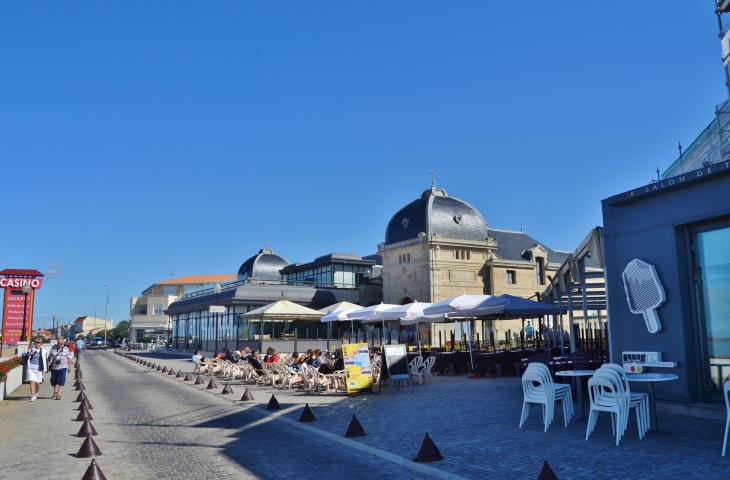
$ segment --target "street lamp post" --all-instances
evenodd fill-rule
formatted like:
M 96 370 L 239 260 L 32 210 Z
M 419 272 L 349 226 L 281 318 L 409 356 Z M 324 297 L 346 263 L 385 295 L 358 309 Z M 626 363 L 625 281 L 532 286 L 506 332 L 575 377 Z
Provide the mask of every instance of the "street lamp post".
M 215 316 L 215 346 L 214 359 L 218 352 L 218 314 L 216 311 Z M 222 289 L 220 285 L 217 282 L 213 288 L 216 295 L 216 306 L 218 306 L 219 299 L 219 295 Z
M 104 334 L 105 332 L 104 339 L 104 343 L 106 347 L 107 341 L 107 326 L 108 306 L 109 295 L 108 290 L 108 284 L 103 284 L 106 288 L 106 298 L 105 315 Z
M 22 287 L 22 291 L 25 297 L 24 300 L 24 305 L 23 324 L 21 336 L 21 341 L 25 342 L 28 341 L 27 334 L 27 303 L 28 295 L 31 291 L 32 288 L 29 282 L 25 282 Z
M 56 317 L 54 314 L 52 317 L 52 333 L 54 337 L 57 337 L 56 322 Z

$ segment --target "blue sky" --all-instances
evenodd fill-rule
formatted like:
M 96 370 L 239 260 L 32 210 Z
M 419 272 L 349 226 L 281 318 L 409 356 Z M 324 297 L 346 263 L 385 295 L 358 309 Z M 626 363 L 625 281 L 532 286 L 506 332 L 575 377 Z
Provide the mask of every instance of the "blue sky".
M 46 3 L 3 2 L 0 6 L 0 187 L 5 205 L 0 251 L 1 268 L 33 268 L 52 273 L 36 296 L 36 325 L 50 325 L 51 314 L 64 319 L 93 313 L 95 302 L 102 317 L 106 283 L 110 285 L 109 317 L 117 321 L 129 315 L 129 298 L 169 274 L 232 273 L 269 238 L 269 246 L 295 263 L 331 252 L 374 253 L 391 216 L 430 185 L 430 169 L 436 168 L 438 185 L 481 210 L 491 228 L 524 230 L 550 248 L 572 250 L 593 226 L 601 224 L 600 200 L 649 182 L 657 167 L 664 169 L 677 157 L 677 141 L 687 146 L 712 119 L 714 106 L 726 98 L 713 2 L 338 2 L 159 2 Z

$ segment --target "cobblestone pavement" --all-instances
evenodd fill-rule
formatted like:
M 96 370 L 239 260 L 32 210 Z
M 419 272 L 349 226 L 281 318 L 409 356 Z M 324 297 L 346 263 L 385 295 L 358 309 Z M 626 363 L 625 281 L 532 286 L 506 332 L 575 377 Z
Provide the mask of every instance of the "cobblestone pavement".
M 415 387 L 415 394 L 403 388 L 398 392 L 379 395 L 310 394 L 231 382 L 235 395 L 221 396 L 222 380 L 215 392 L 145 368 L 110 352 L 88 351 L 82 361 L 84 380 L 99 436 L 94 437 L 103 453 L 98 461 L 107 478 L 309 478 L 336 477 L 365 478 L 385 472 L 398 478 L 458 477 L 477 478 L 534 479 L 546 459 L 561 480 L 585 478 L 597 479 L 730 478 L 730 457 L 720 457 L 724 422 L 660 414 L 661 428 L 674 432 L 671 436 L 638 439 L 633 415 L 629 421 L 629 431 L 616 448 L 607 416 L 603 416 L 589 439 L 585 441 L 585 424 L 574 423 L 564 428 L 558 406 L 555 421 L 544 434 L 539 410 L 534 408 L 524 428 L 518 428 L 522 397 L 521 386 L 516 378 L 466 380 L 462 377 L 435 377 L 434 384 Z M 83 440 L 73 436 L 82 424 L 71 421 L 76 415 L 74 399 L 78 393 L 67 388 L 61 402 L 49 400 L 51 387 L 45 381 L 38 401 L 29 403 L 25 384 L 0 405 L 0 452 L 19 451 L 19 455 L 0 455 L 0 478 L 81 478 L 90 461 L 73 458 Z M 446 459 L 425 466 L 406 460 L 414 458 L 427 431 Z M 191 371 L 191 361 L 163 354 L 145 353 L 140 355 L 177 370 Z M 369 435 L 358 439 L 341 439 L 353 412 Z M 296 422 L 305 402 L 311 404 L 318 421 L 302 425 Z M 263 408 L 274 393 L 284 409 L 273 416 Z M 246 404 L 238 401 L 247 386 L 257 400 Z
M 376 472 L 380 460 L 279 421 L 271 421 L 259 407 L 243 408 L 197 387 L 193 388 L 171 377 L 153 372 L 108 351 L 87 351 L 82 359 L 83 382 L 91 405 L 92 422 L 99 435 L 93 438 L 103 453 L 97 460 L 107 478 L 232 479 L 274 478 L 320 479 L 324 475 L 344 476 L 347 471 Z M 80 479 L 91 460 L 74 458 L 84 439 L 75 437 L 82 423 L 74 421 L 79 403 L 73 403 L 79 392 L 74 392 L 70 375 L 60 401 L 51 400 L 52 391 L 47 375 L 37 401 L 30 404 L 27 384 L 22 386 L 0 405 L 0 478 L 23 478 Z M 400 478 L 414 479 L 423 477 L 416 472 L 390 463 L 388 470 Z

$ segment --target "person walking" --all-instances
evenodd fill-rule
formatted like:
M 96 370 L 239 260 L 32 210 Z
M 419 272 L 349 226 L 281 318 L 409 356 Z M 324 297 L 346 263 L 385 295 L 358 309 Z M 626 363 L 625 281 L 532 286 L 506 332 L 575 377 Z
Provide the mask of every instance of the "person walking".
M 57 400 L 61 400 L 61 392 L 66 380 L 66 373 L 71 371 L 73 360 L 73 356 L 64 338 L 57 338 L 57 345 L 54 345 L 48 355 L 48 362 L 51 372 L 51 384 L 54 390 L 53 398 Z
M 84 348 L 84 342 L 80 336 L 75 342 L 76 360 L 78 364 L 80 361 L 80 355 L 82 351 Z
M 40 385 L 43 380 L 43 374 L 48 370 L 46 352 L 42 345 L 42 337 L 36 337 L 33 344 L 30 348 L 27 354 L 27 362 L 26 379 L 29 383 L 30 393 L 31 397 L 29 402 L 33 402 L 36 400 Z

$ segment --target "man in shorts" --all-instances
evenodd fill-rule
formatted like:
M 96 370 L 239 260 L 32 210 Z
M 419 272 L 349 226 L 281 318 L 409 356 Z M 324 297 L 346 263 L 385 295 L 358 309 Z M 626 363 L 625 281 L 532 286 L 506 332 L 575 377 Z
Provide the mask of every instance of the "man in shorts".
M 61 399 L 60 394 L 66 380 L 66 373 L 71 371 L 73 360 L 73 356 L 64 338 L 60 337 L 57 341 L 57 344 L 53 346 L 48 356 L 48 362 L 51 372 L 51 384 L 54 390 L 53 398 L 57 400 Z

